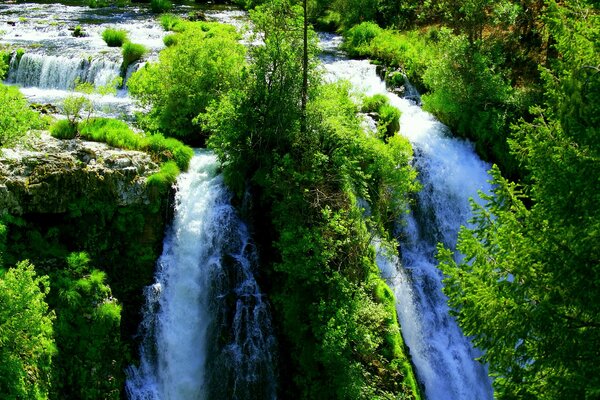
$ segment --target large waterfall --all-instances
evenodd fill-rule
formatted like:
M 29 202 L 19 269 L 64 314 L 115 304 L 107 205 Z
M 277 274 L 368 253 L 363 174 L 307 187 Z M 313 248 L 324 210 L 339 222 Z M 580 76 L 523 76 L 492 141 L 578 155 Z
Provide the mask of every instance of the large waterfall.
M 441 242 L 453 248 L 461 225 L 466 225 L 470 215 L 469 198 L 478 198 L 478 190 L 489 192 L 488 165 L 480 160 L 469 142 L 451 137 L 446 127 L 412 101 L 388 92 L 384 82 L 377 76 L 375 66 L 366 61 L 348 60 L 335 51 L 338 37 L 325 37 L 325 48 L 330 53 L 324 58 L 328 79 L 348 79 L 357 91 L 368 95 L 385 94 L 402 113 L 400 124 L 401 133 L 411 141 L 415 154 L 413 162 L 423 187 L 417 198 L 411 214 L 407 216 L 399 232 L 401 257 L 379 250 L 377 259 L 380 269 L 395 293 L 397 300 L 397 309 L 404 339 L 408 346 L 418 377 L 424 388 L 428 400 L 482 400 L 494 398 L 491 383 L 485 366 L 474 360 L 479 355 L 449 314 L 446 297 L 442 292 L 442 275 L 435 259 L 436 243 Z
M 276 395 L 276 342 L 271 330 L 270 314 L 253 274 L 257 266 L 256 253 L 249 239 L 249 233 L 229 202 L 230 195 L 217 172 L 216 157 L 208 152 L 199 152 L 192 160 L 189 171 L 178 177 L 175 218 L 165 240 L 163 253 L 159 260 L 155 284 L 146 289 L 147 304 L 141 329 L 144 336 L 139 367 L 131 367 L 128 372 L 127 391 L 130 399 L 177 400 L 218 399 L 274 399 Z

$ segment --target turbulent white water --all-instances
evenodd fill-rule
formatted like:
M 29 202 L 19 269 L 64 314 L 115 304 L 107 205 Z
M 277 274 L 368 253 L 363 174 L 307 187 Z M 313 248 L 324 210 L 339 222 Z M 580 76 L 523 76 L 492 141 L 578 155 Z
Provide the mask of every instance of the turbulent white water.
M 414 164 L 419 173 L 419 179 L 423 186 L 411 214 L 407 216 L 400 234 L 401 261 L 397 256 L 378 252 L 378 264 L 396 295 L 398 315 L 401 323 L 403 336 L 408 346 L 420 382 L 424 385 L 426 397 L 430 400 L 484 400 L 493 398 L 493 393 L 485 366 L 474 360 L 479 353 L 463 335 L 449 311 L 446 298 L 442 291 L 442 274 L 437 268 L 435 259 L 436 243 L 441 242 L 453 248 L 461 225 L 466 225 L 471 214 L 469 198 L 478 198 L 477 191 L 482 190 L 489 193 L 488 173 L 489 165 L 480 160 L 469 142 L 451 137 L 446 127 L 412 101 L 388 92 L 384 82 L 376 75 L 375 66 L 366 61 L 348 60 L 329 50 L 329 55 L 324 58 L 328 80 L 347 79 L 359 93 L 387 95 L 391 103 L 403 112 L 400 121 L 401 134 L 409 139 L 415 151 Z
M 82 6 L 67 6 L 59 4 L 21 4 L 0 4 L 0 45 L 9 45 L 13 50 L 13 55 L 6 83 L 19 86 L 30 102 L 59 106 L 66 97 L 70 96 L 77 82 L 88 82 L 97 87 L 104 86 L 112 82 L 121 75 L 120 69 L 122 60 L 121 49 L 108 47 L 101 37 L 103 31 L 107 28 L 125 29 L 131 42 L 143 44 L 150 51 L 145 59 L 155 59 L 159 50 L 163 48 L 162 38 L 166 34 L 154 16 L 146 9 L 139 7 L 93 9 Z M 117 95 L 90 95 L 97 116 L 131 117 L 135 109 L 133 102 L 129 97 L 126 90 L 119 90 Z M 74 38 L 73 33 L 76 26 L 81 28 L 83 36 Z M 19 60 L 14 52 L 18 48 L 24 49 L 24 54 Z M 136 67 L 135 63 L 128 71 L 127 77 Z
M 229 203 L 230 195 L 217 172 L 216 156 L 203 151 L 193 158 L 188 172 L 180 176 L 177 183 L 176 210 L 173 225 L 165 240 L 163 253 L 159 261 L 155 284 L 146 289 L 147 303 L 141 332 L 144 336 L 140 366 L 129 368 L 126 388 L 130 399 L 137 400 L 258 399 L 274 399 L 276 394 L 276 374 L 275 339 L 272 333 L 269 311 L 253 274 L 257 261 L 246 227 L 238 218 L 234 209 Z

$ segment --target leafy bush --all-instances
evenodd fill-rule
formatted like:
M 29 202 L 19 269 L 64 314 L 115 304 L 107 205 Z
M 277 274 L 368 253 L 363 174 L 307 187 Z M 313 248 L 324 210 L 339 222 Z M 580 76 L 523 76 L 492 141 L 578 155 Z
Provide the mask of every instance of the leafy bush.
M 172 4 L 169 0 L 151 0 L 150 5 L 152 12 L 157 13 L 163 13 L 168 11 L 172 9 L 173 5 Z
M 108 145 L 125 149 L 145 151 L 151 154 L 154 160 L 158 162 L 174 161 L 180 170 L 187 170 L 190 161 L 193 155 L 193 150 L 176 139 L 170 138 L 166 138 L 160 134 L 153 134 L 146 137 L 134 132 L 125 122 L 119 120 L 106 118 L 92 118 L 79 124 L 79 133 L 81 138 L 89 140 L 107 143 Z M 71 138 L 75 136 L 76 128 L 69 125 L 67 120 L 62 120 L 57 122 L 51 129 L 52 135 L 59 138 Z M 75 133 L 70 130 L 75 129 Z
M 72 139 L 76 137 L 77 133 L 77 125 L 73 125 L 68 119 L 62 119 L 55 122 L 50 128 L 50 132 L 53 137 L 60 139 Z
M 383 29 L 378 26 L 375 22 L 364 22 L 351 28 L 344 33 L 344 48 L 351 50 L 351 54 L 356 55 L 365 55 L 366 51 L 361 49 L 367 48 L 373 39 L 383 32 Z
M 381 94 L 377 94 L 373 96 L 364 98 L 362 103 L 361 110 L 362 112 L 375 113 L 375 117 L 377 125 L 378 134 L 380 138 L 386 138 L 392 136 L 400 130 L 399 119 L 402 113 L 397 108 L 389 104 L 389 100 L 387 96 Z
M 10 53 L 7 51 L 0 51 L 0 80 L 4 80 L 6 77 L 8 72 L 10 60 Z
M 53 335 L 53 321 L 55 316 L 49 309 L 45 299 L 51 289 L 47 276 L 38 277 L 33 266 L 27 261 L 23 261 L 0 276 L 0 305 L 0 341 L 2 345 L 0 349 L 0 387 L 4 398 L 17 399 L 47 399 L 50 386 L 50 378 L 52 371 L 52 359 L 56 351 Z
M 109 47 L 121 47 L 127 40 L 127 31 L 121 29 L 107 28 L 102 33 L 102 37 L 103 39 Z
M 193 150 L 178 140 L 171 138 L 166 138 L 160 134 L 154 134 L 145 138 L 142 149 L 149 152 L 162 161 L 173 160 L 179 168 L 181 170 L 187 170 L 190 161 L 193 156 Z
M 121 306 L 112 293 L 111 289 L 106 282 L 106 273 L 90 267 L 90 257 L 85 253 L 71 253 L 68 257 L 65 267 L 52 271 L 51 276 L 52 291 L 48 297 L 49 304 L 57 311 L 55 327 L 55 335 L 58 352 L 53 365 L 53 373 L 52 398 L 62 398 L 61 394 L 69 393 L 82 400 L 104 399 L 109 400 L 119 400 L 120 386 L 124 383 L 119 379 L 122 375 L 120 371 L 124 362 L 124 347 L 120 337 L 121 319 Z
M 83 37 L 87 35 L 81 26 L 82 25 L 77 25 L 74 29 L 72 35 L 74 37 Z
M 386 95 L 380 94 L 376 94 L 376 95 L 364 98 L 362 102 L 361 111 L 364 112 L 378 112 L 381 107 L 385 104 L 389 104 L 389 100 Z
M 171 34 L 170 35 L 166 35 L 163 39 L 163 42 L 167 48 L 168 47 L 178 44 L 178 40 L 177 35 Z
M 34 129 L 43 129 L 46 125 L 46 121 L 39 116 L 39 114 L 31 110 L 26 100 L 17 88 L 5 85 L 0 82 L 0 148 L 12 145 L 19 141 L 30 131 Z
M 238 34 L 233 27 L 216 23 L 202 22 L 188 23 L 184 31 L 175 36 L 176 44 L 166 48 L 160 54 L 158 63 L 147 64 L 132 75 L 128 81 L 128 87 L 132 97 L 136 98 L 143 106 L 150 107 L 149 113 L 139 116 L 139 123 L 146 131 L 158 131 L 170 136 L 181 138 L 191 143 L 202 145 L 205 135 L 200 126 L 193 121 L 204 112 L 208 105 L 228 91 L 231 87 L 241 86 L 243 67 L 246 63 L 244 46 L 238 42 Z

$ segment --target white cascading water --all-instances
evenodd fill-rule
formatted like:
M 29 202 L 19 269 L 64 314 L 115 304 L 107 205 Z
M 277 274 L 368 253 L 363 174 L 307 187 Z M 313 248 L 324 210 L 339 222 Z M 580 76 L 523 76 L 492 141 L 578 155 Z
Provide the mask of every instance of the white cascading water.
M 418 172 L 423 188 L 419 193 L 411 214 L 406 217 L 399 234 L 401 257 L 378 249 L 377 261 L 383 275 L 396 295 L 398 315 L 405 341 L 409 348 L 413 363 L 428 400 L 484 400 L 494 398 L 486 367 L 474 359 L 480 354 L 462 333 L 454 318 L 450 316 L 446 298 L 442 291 L 442 273 L 438 270 L 435 255 L 438 241 L 454 249 L 460 225 L 466 225 L 471 213 L 469 198 L 478 199 L 478 191 L 490 192 L 488 165 L 480 160 L 469 142 L 451 137 L 446 127 L 412 101 L 388 92 L 384 82 L 376 75 L 376 67 L 365 60 L 348 60 L 331 49 L 324 59 L 328 80 L 348 79 L 355 89 L 368 95 L 385 94 L 401 112 L 400 133 L 409 139 L 415 152 L 413 163 Z M 336 48 L 337 37 L 324 37 L 327 47 Z
M 129 398 L 133 400 L 262 399 L 276 399 L 276 343 L 271 328 L 270 314 L 253 274 L 257 264 L 256 253 L 249 239 L 249 233 L 229 202 L 230 195 L 217 172 L 217 158 L 209 152 L 198 152 L 191 162 L 189 172 L 180 175 L 177 184 L 175 218 L 165 240 L 163 253 L 158 262 L 155 284 L 147 288 L 145 314 L 141 329 L 143 340 L 140 365 L 129 369 L 126 387 Z
M 120 76 L 120 62 L 111 61 L 104 58 L 91 59 L 87 58 L 72 58 L 61 56 L 53 56 L 25 53 L 18 62 L 14 56 L 8 76 L 7 82 L 26 87 L 36 87 L 42 89 L 72 90 L 77 82 L 84 83 L 92 83 L 96 87 L 107 85 Z

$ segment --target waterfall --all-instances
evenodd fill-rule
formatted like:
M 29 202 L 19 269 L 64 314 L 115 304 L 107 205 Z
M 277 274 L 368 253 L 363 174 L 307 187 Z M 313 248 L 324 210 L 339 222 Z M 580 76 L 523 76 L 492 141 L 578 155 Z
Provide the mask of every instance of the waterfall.
M 140 365 L 129 367 L 126 387 L 130 400 L 190 400 L 215 398 L 246 399 L 274 399 L 276 395 L 276 343 L 272 332 L 269 310 L 253 274 L 257 266 L 256 252 L 249 240 L 249 233 L 229 202 L 230 195 L 217 172 L 216 157 L 209 152 L 198 152 L 191 161 L 189 172 L 180 175 L 177 184 L 175 219 L 165 239 L 163 253 L 158 262 L 155 283 L 147 288 L 143 322 L 140 328 L 143 340 Z
M 348 79 L 357 91 L 372 95 L 379 93 L 388 96 L 390 103 L 401 110 L 400 133 L 409 139 L 415 152 L 413 163 L 423 187 L 417 197 L 416 205 L 405 219 L 399 233 L 401 257 L 378 249 L 377 261 L 383 275 L 396 295 L 397 311 L 405 341 L 409 349 L 418 378 L 423 385 L 428 400 L 482 400 L 494 398 L 487 367 L 474 360 L 480 354 L 463 335 L 454 318 L 450 316 L 446 298 L 442 291 L 442 275 L 435 259 L 436 243 L 441 242 L 454 249 L 460 225 L 466 225 L 471 214 L 469 198 L 478 199 L 478 190 L 489 192 L 488 173 L 489 165 L 480 160 L 469 142 L 451 137 L 446 127 L 412 101 L 388 92 L 384 82 L 376 75 L 375 66 L 366 61 L 349 60 L 339 55 L 325 58 L 326 73 L 330 80 Z M 407 91 L 415 96 L 414 87 Z
M 51 89 L 72 90 L 77 81 L 92 83 L 97 87 L 107 85 L 120 74 L 120 63 L 111 61 L 104 58 L 71 58 L 60 56 L 43 55 L 26 52 L 18 62 L 14 56 L 9 72 L 7 82 L 27 87 L 35 87 L 43 89 Z

